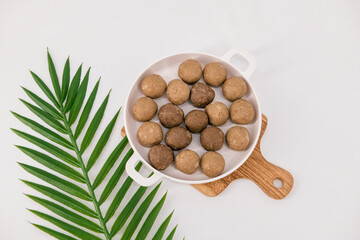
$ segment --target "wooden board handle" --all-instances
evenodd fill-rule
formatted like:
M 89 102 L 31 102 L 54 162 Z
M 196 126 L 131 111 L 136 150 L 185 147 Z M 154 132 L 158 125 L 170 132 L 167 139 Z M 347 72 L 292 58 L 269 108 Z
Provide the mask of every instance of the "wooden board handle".
M 269 162 L 261 155 L 254 157 L 251 161 L 247 161 L 243 165 L 238 171 L 237 178 L 246 178 L 252 181 L 258 185 L 263 191 L 266 194 L 270 197 L 276 199 L 282 199 L 287 196 L 290 192 L 293 186 L 294 182 L 292 175 L 288 171 Z M 281 186 L 278 189 L 275 185 L 275 180 L 279 180 L 281 182 Z
M 226 189 L 227 186 L 234 180 L 242 178 L 249 179 L 255 183 L 270 197 L 276 199 L 282 199 L 289 194 L 293 186 L 294 182 L 293 176 L 289 172 L 282 168 L 274 165 L 267 161 L 263 156 L 261 152 L 260 145 L 261 139 L 267 127 L 267 119 L 265 115 L 262 115 L 262 123 L 260 136 L 257 144 L 251 156 L 245 161 L 243 165 L 236 170 L 231 174 L 217 181 L 203 184 L 191 185 L 207 196 L 216 196 Z M 281 180 L 282 186 L 278 188 L 274 186 L 274 181 L 276 179 Z

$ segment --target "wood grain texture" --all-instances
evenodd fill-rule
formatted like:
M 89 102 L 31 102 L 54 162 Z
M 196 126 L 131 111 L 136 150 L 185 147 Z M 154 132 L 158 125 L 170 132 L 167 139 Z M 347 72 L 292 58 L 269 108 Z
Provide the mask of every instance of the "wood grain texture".
M 283 199 L 289 194 L 293 186 L 294 182 L 293 176 L 289 172 L 284 169 L 274 165 L 267 161 L 263 156 L 261 152 L 260 145 L 261 139 L 267 127 L 267 119 L 265 115 L 262 115 L 262 123 L 260 137 L 254 150 L 250 157 L 245 161 L 243 165 L 236 170 L 231 174 L 219 180 L 213 182 L 202 184 L 197 184 L 191 185 L 205 195 L 212 197 L 216 196 L 225 190 L 230 183 L 234 180 L 243 178 L 251 180 L 255 183 L 270 197 L 276 199 Z M 282 183 L 282 187 L 278 188 L 274 186 L 274 179 L 279 179 Z
M 121 136 L 124 137 L 126 136 L 126 133 L 124 125 L 121 130 Z

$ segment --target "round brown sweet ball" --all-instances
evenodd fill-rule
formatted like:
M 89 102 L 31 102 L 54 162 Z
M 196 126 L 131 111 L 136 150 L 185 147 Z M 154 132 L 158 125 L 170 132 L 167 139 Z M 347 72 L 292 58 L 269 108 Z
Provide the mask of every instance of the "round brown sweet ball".
M 181 124 L 184 118 L 184 113 L 182 109 L 175 105 L 171 103 L 167 103 L 160 108 L 158 115 L 160 121 L 163 126 L 167 128 L 171 128 L 177 126 Z
M 227 71 L 225 67 L 219 63 L 217 62 L 207 63 L 204 69 L 204 81 L 211 86 L 212 86 L 216 87 L 221 85 L 225 80 L 227 76 Z
M 191 91 L 191 95 L 190 99 L 193 106 L 203 108 L 207 106 L 208 104 L 212 102 L 215 96 L 215 93 L 213 89 L 206 84 L 204 83 L 198 82 L 192 87 Z
M 189 84 L 192 84 L 198 81 L 202 76 L 202 68 L 199 62 L 193 59 L 189 59 L 181 63 L 178 69 L 178 74 L 181 79 L 185 82 Z
M 239 151 L 245 150 L 249 144 L 250 140 L 250 135 L 248 129 L 244 127 L 240 126 L 234 126 L 227 131 L 226 136 L 226 140 L 228 145 L 230 149 L 234 150 Z
M 191 174 L 195 172 L 198 168 L 199 167 L 200 159 L 199 155 L 195 152 L 191 150 L 185 149 L 184 149 L 176 156 L 175 161 L 175 167 L 182 172 L 186 174 Z
M 222 90 L 224 97 L 230 101 L 233 101 L 239 99 L 245 95 L 247 91 L 247 85 L 245 81 L 242 77 L 229 77 L 224 83 L 222 87 Z
M 150 98 L 146 97 L 140 97 L 135 103 L 132 110 L 133 115 L 136 120 L 139 121 L 143 122 L 151 120 L 155 115 L 157 111 L 157 105 L 155 101 Z
M 227 120 L 229 117 L 229 113 L 228 109 L 224 103 L 219 102 L 215 102 L 210 104 L 205 108 L 205 111 L 207 114 L 209 118 L 210 123 L 215 126 L 220 126 L 224 124 Z
M 190 87 L 180 79 L 175 79 L 171 81 L 170 80 L 166 93 L 167 97 L 169 100 L 171 102 L 176 105 L 179 105 L 184 103 L 189 98 L 190 92 Z
M 200 142 L 204 149 L 205 149 L 208 151 L 216 151 L 220 150 L 223 146 L 224 142 L 224 134 L 221 129 L 211 126 L 213 127 L 209 127 L 202 131 L 202 132 L 200 136 Z
M 199 110 L 192 110 L 186 115 L 185 120 L 185 125 L 190 132 L 195 133 L 202 131 L 208 124 L 208 118 L 207 114 L 203 111 Z
M 230 109 L 230 117 L 233 122 L 239 124 L 247 124 L 251 122 L 254 119 L 255 115 L 255 111 L 251 103 L 246 100 L 242 99 L 238 99 L 231 104 Z
M 154 122 L 144 122 L 139 128 L 137 132 L 137 138 L 141 145 L 142 145 L 146 147 L 151 147 L 158 144 L 162 141 L 163 137 L 163 134 L 162 129 L 160 125 Z
M 155 74 L 151 74 L 144 78 L 144 79 L 141 84 L 141 89 L 144 95 L 145 95 L 151 98 L 157 98 L 161 97 L 164 93 L 166 89 L 166 83 L 164 79 L 159 75 Z
M 173 161 L 174 159 L 174 155 L 172 150 L 168 146 L 161 144 L 160 145 L 156 145 L 152 147 L 148 153 L 148 158 L 151 164 L 155 169 L 159 170 L 163 170 L 167 168 Z
M 211 152 L 206 152 L 201 158 L 201 168 L 204 174 L 209 177 L 214 177 L 218 176 L 223 172 L 225 165 L 225 161 L 222 155 L 216 152 L 210 151 Z
M 192 136 L 190 132 L 185 128 L 181 126 L 177 126 L 172 128 L 167 132 L 165 136 L 165 140 L 166 144 L 174 150 L 178 150 L 182 149 L 186 147 L 190 144 L 192 140 Z

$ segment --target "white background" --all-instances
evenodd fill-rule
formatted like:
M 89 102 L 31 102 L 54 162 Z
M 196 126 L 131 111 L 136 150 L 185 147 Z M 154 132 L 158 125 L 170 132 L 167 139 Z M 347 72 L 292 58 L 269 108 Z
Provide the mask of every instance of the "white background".
M 59 72 L 67 56 L 71 55 L 72 70 L 83 61 L 85 67 L 92 66 L 91 87 L 100 75 L 102 79 L 99 91 L 97 105 L 111 87 L 112 92 L 107 112 L 101 125 L 102 129 L 123 102 L 133 80 L 150 64 L 162 57 L 180 52 L 201 51 L 221 56 L 231 47 L 240 46 L 252 52 L 258 61 L 258 67 L 251 80 L 260 100 L 262 110 L 269 119 L 268 129 L 263 139 L 262 150 L 268 160 L 290 171 L 296 180 L 293 190 L 286 199 L 278 201 L 269 198 L 252 182 L 241 180 L 232 183 L 229 188 L 216 198 L 205 197 L 190 186 L 164 181 L 161 192 L 168 190 L 168 197 L 160 216 L 164 217 L 176 208 L 171 224 L 179 224 L 176 238 L 216 240 L 223 239 L 348 239 L 360 239 L 360 113 L 360 4 L 359 0 L 329 1 L 187 1 L 34 1 L 0 0 L 0 111 L 1 160 L 0 171 L 0 239 L 52 239 L 32 226 L 27 222 L 42 222 L 24 208 L 42 209 L 21 193 L 34 193 L 17 179 L 34 179 L 17 165 L 16 161 L 35 164 L 12 145 L 26 143 L 10 132 L 9 127 L 28 130 L 10 115 L 10 108 L 27 116 L 33 116 L 18 102 L 18 97 L 26 98 L 19 85 L 38 91 L 27 69 L 31 69 L 48 81 L 45 47 L 49 47 Z M 122 119 L 122 115 L 112 139 L 112 144 L 118 142 Z M 104 157 L 112 148 L 107 148 Z

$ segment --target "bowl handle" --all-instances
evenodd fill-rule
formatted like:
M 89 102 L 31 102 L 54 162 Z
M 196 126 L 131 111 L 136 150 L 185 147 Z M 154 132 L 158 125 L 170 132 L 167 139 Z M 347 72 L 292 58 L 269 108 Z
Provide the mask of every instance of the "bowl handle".
M 238 47 L 235 47 L 230 49 L 221 57 L 228 62 L 230 62 L 231 58 L 235 56 L 235 55 L 239 55 L 246 59 L 247 60 L 249 65 L 245 71 L 241 72 L 245 77 L 249 79 L 253 73 L 255 69 L 257 64 L 256 63 L 255 57 L 247 51 L 243 49 Z
M 139 161 L 137 157 L 135 156 L 131 157 L 126 164 L 126 171 L 129 176 L 137 183 L 142 186 L 146 186 L 145 187 L 153 185 L 161 179 L 161 175 L 158 174 L 154 172 L 154 174 L 149 177 L 145 177 L 141 175 L 138 171 L 135 170 L 135 166 Z

